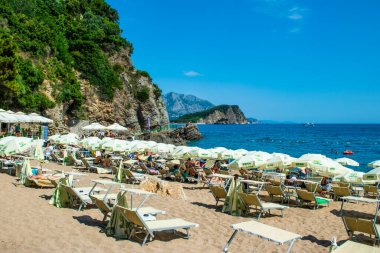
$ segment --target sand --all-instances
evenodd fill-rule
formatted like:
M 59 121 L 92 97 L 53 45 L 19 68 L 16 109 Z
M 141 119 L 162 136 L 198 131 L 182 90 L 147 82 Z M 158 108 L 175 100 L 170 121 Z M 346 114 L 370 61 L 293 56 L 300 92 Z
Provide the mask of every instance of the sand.
M 229 224 L 252 220 L 252 217 L 236 217 L 221 212 L 221 205 L 216 209 L 214 199 L 209 190 L 198 185 L 186 183 L 182 184 L 187 198 L 185 200 L 156 195 L 149 199 L 145 206 L 152 206 L 166 211 L 165 215 L 157 216 L 160 219 L 180 217 L 186 220 L 198 223 L 199 227 L 191 230 L 192 238 L 188 240 L 165 233 L 159 233 L 155 240 L 142 247 L 138 242 L 126 240 L 117 240 L 112 237 L 108 237 L 100 230 L 105 224 L 101 222 L 103 216 L 96 207 L 86 209 L 82 211 L 77 211 L 73 209 L 59 208 L 49 205 L 49 199 L 54 189 L 42 189 L 28 188 L 16 184 L 16 178 L 5 174 L 0 174 L 0 228 L 0 252 L 166 252 L 222 252 L 223 247 L 233 231 Z M 293 207 L 284 211 L 285 217 L 279 216 L 280 212 L 272 211 L 277 216 L 263 217 L 260 222 L 271 225 L 302 235 L 302 240 L 297 241 L 292 252 L 328 252 L 328 247 L 333 236 L 337 237 L 339 244 L 348 239 L 342 220 L 338 215 L 340 208 L 340 202 L 334 202 L 330 206 L 314 210 L 306 208 Z M 287 246 L 278 246 L 274 244 L 240 232 L 230 247 L 230 252 L 284 252 Z M 90 173 L 86 177 L 82 177 L 78 186 L 92 186 L 90 179 L 112 177 Z M 348 208 L 364 213 L 374 212 L 374 206 L 354 204 L 347 204 Z M 71 167 L 62 166 L 54 163 L 44 164 L 45 168 L 70 171 Z

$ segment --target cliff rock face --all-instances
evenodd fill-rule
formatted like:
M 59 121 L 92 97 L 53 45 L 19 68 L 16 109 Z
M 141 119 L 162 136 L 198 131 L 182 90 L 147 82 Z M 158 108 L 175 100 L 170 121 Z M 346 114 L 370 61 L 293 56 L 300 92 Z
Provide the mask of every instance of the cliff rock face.
M 186 114 L 193 113 L 206 110 L 210 108 L 214 107 L 214 105 L 208 101 L 204 100 L 192 95 L 187 95 L 171 92 L 164 95 L 163 98 L 165 104 L 168 111 L 169 116 L 170 120 L 176 119 L 181 116 Z
M 156 133 L 146 133 L 138 137 L 139 138 L 145 140 L 151 140 L 162 143 L 167 143 L 177 145 L 186 145 L 187 141 L 199 140 L 203 138 L 197 126 L 192 124 L 188 124 L 172 131 L 171 131 Z
M 217 124 L 247 124 L 248 122 L 244 114 L 237 105 L 220 105 L 204 111 L 196 113 L 184 115 L 177 119 L 176 122 L 181 123 L 191 122 L 194 123 Z

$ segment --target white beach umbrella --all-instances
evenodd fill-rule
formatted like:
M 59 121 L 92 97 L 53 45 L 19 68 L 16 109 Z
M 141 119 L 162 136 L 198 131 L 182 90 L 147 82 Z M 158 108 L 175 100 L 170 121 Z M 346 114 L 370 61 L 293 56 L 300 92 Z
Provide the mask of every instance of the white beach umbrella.
M 372 170 L 368 172 L 363 175 L 363 180 L 370 181 L 376 181 L 380 180 L 380 167 L 376 167 L 378 168 L 372 169 Z
M 313 164 L 309 167 L 313 170 L 313 172 L 318 174 L 322 176 L 331 176 L 343 174 L 350 172 L 353 172 L 353 170 L 345 167 L 340 164 L 337 162 L 331 159 L 327 158 L 326 160 L 321 161 L 321 164 Z
M 64 135 L 60 136 L 60 137 L 57 142 L 60 144 L 65 145 L 75 145 L 75 146 L 79 145 L 79 139 L 78 135 L 73 133 L 71 133 Z
M 155 153 L 164 154 L 171 153 L 171 152 L 173 149 L 171 147 L 164 143 L 158 143 L 157 145 L 151 148 L 151 151 Z
M 128 128 L 125 127 L 118 124 L 119 123 L 115 123 L 111 125 L 106 128 L 107 129 L 113 131 L 119 132 L 123 132 L 128 131 Z
M 0 150 L 4 147 L 7 142 L 18 137 L 14 136 L 6 136 L 8 137 L 1 138 L 0 141 Z
M 0 112 L 0 122 L 5 123 L 17 123 L 18 121 L 18 119 L 11 114 L 10 114 L 6 112 Z
M 222 159 L 237 159 L 241 157 L 242 155 L 237 152 L 233 150 L 225 150 L 221 152 L 218 155 L 219 158 Z
M 102 145 L 107 142 L 115 138 L 109 137 L 105 137 L 101 139 L 100 145 Z
M 348 172 L 344 174 L 338 175 L 333 178 L 333 181 L 340 181 L 350 183 L 355 183 L 359 184 L 363 182 L 363 177 L 364 173 L 362 172 L 355 171 L 351 172 Z
M 50 119 L 42 116 L 38 114 L 34 113 L 31 113 L 28 115 L 31 120 L 31 122 L 38 123 L 49 124 L 53 123 L 53 120 Z
M 136 142 L 130 145 L 130 149 L 132 152 L 136 152 L 141 153 L 145 152 L 145 150 L 150 148 L 149 142 L 148 144 L 146 141 L 138 141 L 140 142 Z
M 173 153 L 173 157 L 180 158 L 181 158 L 190 153 L 192 150 L 197 149 L 199 148 L 195 147 L 181 146 L 177 146 L 174 150 Z
M 344 158 L 339 158 L 335 159 L 335 161 L 343 165 L 354 166 L 359 166 L 359 163 L 354 160 L 349 158 L 343 157 Z
M 262 160 L 266 161 L 272 158 L 273 156 L 269 153 L 261 151 L 250 151 L 245 155 L 248 155 L 260 158 L 260 160 Z
M 278 168 L 283 169 L 291 166 L 293 161 L 296 159 L 285 154 L 274 153 L 272 158 L 266 161 L 266 163 L 263 168 L 267 169 L 271 169 L 273 170 Z
M 234 151 L 236 152 L 242 156 L 246 155 L 248 152 L 247 150 L 243 149 L 238 149 Z
M 314 165 L 322 165 L 323 162 L 328 159 L 327 157 L 320 154 L 305 154 L 303 155 L 292 162 L 292 166 L 297 167 L 309 167 L 309 168 Z
M 120 152 L 124 152 L 127 148 L 128 142 L 125 140 L 113 139 L 108 141 L 103 144 L 102 143 L 101 149 L 103 149 L 107 151 Z
M 14 114 L 14 115 L 18 120 L 20 122 L 29 123 L 33 122 L 32 120 L 29 116 L 24 113 L 20 111 Z
M 267 160 L 263 160 L 261 157 L 253 155 L 248 154 L 246 155 L 241 157 L 237 159 L 228 165 L 228 168 L 233 170 L 242 169 L 246 169 L 257 168 L 265 164 Z
M 36 139 L 38 140 L 33 140 L 31 143 L 32 148 L 33 152 L 33 157 L 36 159 L 40 160 L 44 160 L 44 156 L 43 149 L 44 140 L 42 139 Z
M 81 143 L 83 147 L 89 150 L 95 150 L 99 149 L 101 142 L 101 140 L 97 137 L 87 137 L 89 138 L 85 138 L 79 143 Z
M 380 167 L 380 160 L 375 160 L 377 161 L 374 161 L 368 164 L 368 167 L 375 168 L 376 168 Z
M 52 142 L 53 143 L 57 143 L 61 136 L 60 134 L 56 134 L 48 137 L 48 141 Z
M 12 155 L 19 154 L 23 154 L 27 152 L 31 149 L 31 146 L 32 138 L 21 137 L 17 137 L 13 139 L 12 139 L 5 143 L 5 144 L 0 152 L 1 153 L 5 155 Z
M 91 131 L 105 130 L 106 128 L 106 127 L 98 123 L 93 123 L 84 127 L 82 127 L 82 130 Z

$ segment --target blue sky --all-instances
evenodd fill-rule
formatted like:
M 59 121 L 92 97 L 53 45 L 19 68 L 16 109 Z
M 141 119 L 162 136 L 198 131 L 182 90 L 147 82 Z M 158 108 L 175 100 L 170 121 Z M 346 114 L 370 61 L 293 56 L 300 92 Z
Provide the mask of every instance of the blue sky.
M 134 46 L 133 62 L 138 69 L 146 70 L 165 93 L 171 91 L 199 96 L 216 104 L 238 104 L 247 116 L 263 119 L 326 123 L 380 123 L 380 16 L 377 12 L 380 8 L 380 1 L 376 0 L 359 1 L 349 0 L 310 0 L 306 1 L 290 0 L 194 0 L 190 1 L 168 0 L 107 0 L 119 13 L 123 34 Z

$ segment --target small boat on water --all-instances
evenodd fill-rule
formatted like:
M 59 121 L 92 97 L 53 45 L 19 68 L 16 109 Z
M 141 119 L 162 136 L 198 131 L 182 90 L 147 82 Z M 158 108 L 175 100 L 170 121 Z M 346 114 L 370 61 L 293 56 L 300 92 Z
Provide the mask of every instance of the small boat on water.
M 311 122 L 307 123 L 304 123 L 303 126 L 306 127 L 314 127 L 315 126 L 314 123 L 309 123 Z
M 351 155 L 355 153 L 351 150 L 346 150 L 342 153 L 345 155 Z

